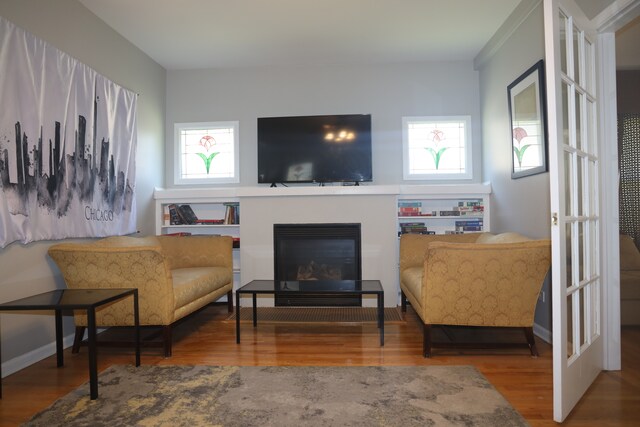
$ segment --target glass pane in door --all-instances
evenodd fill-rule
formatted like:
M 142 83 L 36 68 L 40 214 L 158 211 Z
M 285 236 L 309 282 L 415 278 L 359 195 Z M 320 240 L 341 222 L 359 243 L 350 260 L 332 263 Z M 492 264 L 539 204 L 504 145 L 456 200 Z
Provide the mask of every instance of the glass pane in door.
M 572 239 L 572 224 L 568 222 L 566 225 L 566 286 L 569 287 L 573 286 L 574 282 L 573 277 L 572 246 L 573 248 Z
M 567 358 L 571 358 L 575 354 L 574 347 L 574 336 L 573 321 L 574 317 L 573 304 L 573 295 L 569 294 L 566 299 L 567 303 L 567 328 L 566 332 L 567 340 Z
M 560 44 L 560 59 L 561 71 L 567 75 L 567 45 L 566 47 L 567 42 L 566 33 L 567 21 L 567 17 L 561 11 L 559 19 L 559 23 L 560 29 L 559 27 L 560 38 L 559 36 Z
M 570 72 L 569 75 L 572 76 L 575 81 L 579 83 L 581 82 L 582 75 L 582 69 L 580 61 L 580 40 L 581 34 L 579 30 L 574 27 L 572 32 L 573 52 L 573 69 L 570 68 Z
M 571 152 L 565 151 L 564 153 L 564 157 L 565 185 L 567 189 L 565 192 L 565 216 L 571 216 L 573 213 L 573 205 L 572 201 L 573 199 L 572 195 L 573 191 L 568 190 L 573 188 L 573 156 Z

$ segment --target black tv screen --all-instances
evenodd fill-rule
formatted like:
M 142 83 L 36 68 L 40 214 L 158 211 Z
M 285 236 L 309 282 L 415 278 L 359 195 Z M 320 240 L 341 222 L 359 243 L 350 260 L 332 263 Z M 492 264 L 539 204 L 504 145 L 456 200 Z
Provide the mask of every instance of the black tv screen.
M 258 153 L 258 183 L 296 183 L 363 182 L 372 181 L 371 115 L 332 115 L 258 118 L 257 125 Z

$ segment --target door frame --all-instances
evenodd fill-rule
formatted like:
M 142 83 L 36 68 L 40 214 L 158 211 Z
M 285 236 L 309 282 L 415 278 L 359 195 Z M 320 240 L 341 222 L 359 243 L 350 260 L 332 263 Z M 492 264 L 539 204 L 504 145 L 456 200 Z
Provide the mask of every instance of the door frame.
M 601 262 L 603 282 L 602 308 L 603 322 L 601 331 L 604 341 L 603 368 L 607 370 L 621 370 L 620 278 L 619 259 L 619 190 L 617 132 L 616 60 L 615 55 L 615 32 L 640 15 L 640 0 L 615 0 L 604 10 L 593 19 L 598 33 L 596 41 L 599 54 L 596 58 L 596 65 L 598 69 L 598 96 L 600 104 L 598 127 L 600 141 L 615 141 L 615 143 L 601 145 L 600 157 L 602 162 L 601 187 L 602 206 L 601 237 L 602 260 L 607 262 Z

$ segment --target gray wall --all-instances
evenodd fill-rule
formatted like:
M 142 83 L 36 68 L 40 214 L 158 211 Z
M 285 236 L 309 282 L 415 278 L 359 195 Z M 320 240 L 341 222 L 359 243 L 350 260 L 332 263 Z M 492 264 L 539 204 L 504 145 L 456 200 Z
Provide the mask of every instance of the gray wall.
M 533 238 L 550 238 L 550 217 L 549 174 L 545 173 L 513 180 L 511 176 L 511 137 L 508 107 L 507 86 L 526 70 L 539 60 L 544 58 L 543 9 L 541 2 L 515 31 L 483 66 L 480 70 L 480 98 L 482 114 L 482 134 L 483 180 L 491 182 L 492 186 L 491 207 L 491 229 L 493 233 L 515 231 Z M 543 287 L 545 294 L 545 302 L 539 301 L 536 313 L 536 324 L 550 332 L 551 328 L 550 284 L 548 280 Z
M 154 232 L 154 207 L 152 198 L 153 188 L 162 185 L 164 174 L 164 118 L 166 71 L 146 55 L 115 32 L 78 2 L 74 0 L 41 1 L 37 0 L 3 0 L 0 4 L 0 16 L 65 52 L 122 86 L 139 93 L 138 111 L 137 177 L 136 182 L 138 217 L 138 229 L 146 235 Z M 14 242 L 0 251 L 0 302 L 63 287 L 63 282 L 56 268 L 45 254 L 52 242 L 37 242 L 26 245 Z M 9 362 L 3 370 L 3 374 L 29 360 L 15 360 L 20 356 L 24 359 L 36 359 L 47 353 L 43 346 L 52 344 L 55 336 L 53 317 L 48 315 L 0 314 L 0 322 L 2 345 L 2 362 Z M 65 324 L 65 332 L 70 333 L 72 329 L 72 322 L 70 318 Z
M 169 71 L 167 78 L 167 120 L 166 124 L 167 158 L 166 187 L 172 187 L 173 172 L 173 123 L 230 120 L 240 120 L 240 186 L 257 186 L 257 151 L 256 118 L 272 116 L 365 113 L 372 113 L 374 184 L 396 184 L 402 182 L 402 137 L 401 120 L 403 116 L 422 115 L 470 115 L 472 119 L 472 134 L 474 150 L 474 182 L 479 182 L 481 177 L 481 132 L 478 77 L 471 61 L 461 62 L 435 62 L 382 65 L 343 65 L 312 67 L 255 68 L 251 69 Z

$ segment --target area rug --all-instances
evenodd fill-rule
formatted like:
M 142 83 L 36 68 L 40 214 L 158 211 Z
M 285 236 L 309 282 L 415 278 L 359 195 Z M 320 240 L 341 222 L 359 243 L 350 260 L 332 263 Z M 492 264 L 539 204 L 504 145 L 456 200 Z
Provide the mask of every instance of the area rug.
M 475 368 L 470 366 L 354 367 L 257 367 L 211 366 L 112 366 L 99 375 L 99 399 L 90 401 L 88 383 L 59 400 L 24 425 L 30 426 L 244 426 L 527 426 L 525 421 Z
M 257 307 L 258 322 L 359 322 L 377 322 L 377 308 L 373 307 Z M 384 314 L 385 322 L 402 322 L 403 320 L 400 309 L 395 307 L 389 307 L 384 309 Z M 244 322 L 252 321 L 253 317 L 253 309 L 250 307 L 242 307 L 240 310 L 240 320 Z M 226 320 L 231 320 L 235 321 L 236 313 L 231 313 Z

